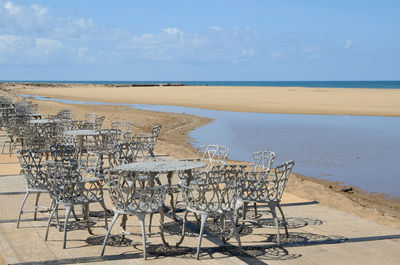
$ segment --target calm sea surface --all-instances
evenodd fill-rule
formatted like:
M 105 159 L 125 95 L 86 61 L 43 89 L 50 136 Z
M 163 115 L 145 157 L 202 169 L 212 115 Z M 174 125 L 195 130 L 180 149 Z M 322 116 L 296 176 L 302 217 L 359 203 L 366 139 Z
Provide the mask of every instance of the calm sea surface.
M 176 83 L 188 85 L 196 85 L 200 86 L 204 85 L 217 86 L 271 86 L 292 87 L 290 86 L 299 87 L 320 87 L 343 88 L 371 88 L 394 89 L 400 89 L 400 81 L 178 81 L 109 81 L 36 81 L 28 80 L 22 81 L 4 80 L 7 82 L 22 82 L 45 83 L 79 83 L 102 84 L 151 84 L 172 83 Z
M 73 104 L 127 105 L 135 108 L 147 110 L 190 114 L 214 118 L 213 122 L 191 132 L 190 136 L 196 141 L 191 144 L 197 146 L 203 144 L 219 144 L 228 146 L 230 150 L 230 159 L 236 160 L 249 161 L 253 151 L 270 150 L 275 152 L 277 156 L 275 165 L 290 160 L 296 160 L 294 172 L 309 176 L 342 182 L 345 184 L 358 186 L 364 190 L 374 192 L 382 192 L 400 198 L 400 117 L 390 117 L 348 116 L 320 115 L 272 114 L 219 111 L 183 107 L 127 104 L 118 104 L 51 99 L 42 97 L 36 97 L 42 100 L 50 100 Z

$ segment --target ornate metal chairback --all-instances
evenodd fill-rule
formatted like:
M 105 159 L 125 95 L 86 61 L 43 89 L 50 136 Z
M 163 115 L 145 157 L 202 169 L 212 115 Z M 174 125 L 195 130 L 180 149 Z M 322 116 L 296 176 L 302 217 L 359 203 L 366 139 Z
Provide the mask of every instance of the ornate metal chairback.
M 50 138 L 46 135 L 40 131 L 34 130 L 30 129 L 32 130 L 26 130 L 24 133 L 24 144 L 23 148 L 25 149 L 36 150 L 48 150 Z
M 37 104 L 33 104 L 33 101 L 23 100 L 22 101 L 16 102 L 15 105 L 15 113 L 18 115 L 31 115 L 35 113 L 37 108 Z
M 50 195 L 59 202 L 70 204 L 77 204 L 101 201 L 103 197 L 102 185 L 97 179 L 91 178 L 86 178 L 86 176 L 82 175 L 79 169 L 77 160 L 70 160 L 69 162 L 65 161 L 51 162 L 47 163 L 47 170 L 48 176 L 51 186 Z
M 132 122 L 128 121 L 117 121 L 111 123 L 111 128 L 113 129 L 120 130 L 121 132 L 121 141 L 124 142 L 129 142 L 132 136 L 133 124 Z
M 278 197 L 276 197 L 280 200 L 282 196 L 288 180 L 292 171 L 292 169 L 295 164 L 295 162 L 293 161 L 287 161 L 289 162 L 285 162 L 283 165 L 275 167 L 275 174 L 277 183 L 278 193 Z
M 21 128 L 25 128 L 29 126 L 28 121 L 29 123 L 30 117 L 26 115 L 14 115 L 16 116 L 8 117 L 6 128 L 7 133 L 11 134 L 18 137 L 21 136 L 22 138 L 23 134 Z
M 103 129 L 105 130 L 101 130 L 101 134 L 95 138 L 95 143 L 96 151 L 98 152 L 102 152 L 111 153 L 116 145 L 120 142 L 121 135 L 121 131 L 117 129 Z
M 201 161 L 207 164 L 207 166 L 204 170 L 208 170 L 215 166 L 224 165 L 227 158 L 229 154 L 229 148 L 225 147 L 226 146 L 214 145 L 204 145 L 197 148 L 198 157 L 199 157 Z
M 135 142 L 124 142 L 126 143 L 122 143 L 115 145 L 114 150 L 110 163 L 110 167 L 114 167 L 118 165 L 145 161 L 149 159 L 149 153 L 148 149 L 144 148 L 143 147 L 141 143 Z
M 154 181 L 141 179 L 129 172 L 122 172 L 110 170 L 106 170 L 105 177 L 105 181 L 113 204 L 116 210 L 127 213 L 151 213 L 159 210 L 163 205 L 169 185 L 170 184 L 166 184 L 158 186 L 154 186 Z
M 252 154 L 253 170 L 262 170 L 260 171 L 270 170 L 274 161 L 275 157 L 275 153 L 270 151 L 258 151 L 260 152 L 255 152 Z
M 57 162 L 59 161 L 63 161 L 68 160 L 68 161 L 77 159 L 77 151 L 75 146 L 73 145 L 55 144 L 57 145 L 54 145 L 50 146 L 50 150 L 51 158 L 52 160 Z
M 142 159 L 145 160 L 151 156 L 154 156 L 153 151 L 159 135 L 161 129 L 161 125 L 155 125 L 157 126 L 153 127 L 152 134 L 134 134 L 131 141 L 137 144 L 139 144 L 138 147 L 139 147 L 142 154 Z
M 277 167 L 274 172 L 270 172 L 270 170 L 264 171 L 245 171 L 240 182 L 241 187 L 241 191 L 240 195 L 242 199 L 246 201 L 263 202 L 279 202 L 281 198 L 292 169 L 294 165 L 294 161 L 289 161 Z
M 235 210 L 237 206 L 237 201 L 240 190 L 239 181 L 243 172 L 242 170 L 231 169 L 233 170 L 216 170 L 200 172 L 197 179 L 188 185 L 178 184 L 181 190 L 184 201 L 188 209 L 200 212 L 215 213 L 221 213 Z
M 45 152 L 38 150 L 18 150 L 17 155 L 21 168 L 22 173 L 26 181 L 28 189 L 41 190 L 47 191 L 50 189 L 51 185 L 48 180 L 44 164 L 46 156 Z

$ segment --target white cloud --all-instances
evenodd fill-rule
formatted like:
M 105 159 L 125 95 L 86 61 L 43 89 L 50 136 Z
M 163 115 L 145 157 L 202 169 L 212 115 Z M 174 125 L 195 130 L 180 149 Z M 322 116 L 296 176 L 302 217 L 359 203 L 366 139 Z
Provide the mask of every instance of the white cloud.
M 55 40 L 42 38 L 39 38 L 35 39 L 35 48 L 41 53 L 48 54 L 55 51 L 63 46 L 61 42 Z
M 210 29 L 218 32 L 222 31 L 222 28 L 217 26 L 211 26 Z
M 61 17 L 55 17 L 47 7 L 35 4 L 28 5 L 16 4 L 10 1 L 4 2 L 0 0 L 0 55 L 3 63 L 26 63 L 62 61 L 80 63 L 109 62 L 164 61 L 222 62 L 235 62 L 249 59 L 256 53 L 257 33 L 249 27 L 241 28 L 237 27 L 225 30 L 217 26 L 206 27 L 204 32 L 184 32 L 176 27 L 163 27 L 157 32 L 146 32 L 140 35 L 133 32 L 99 26 L 93 19 L 67 16 Z
M 162 30 L 161 28 L 162 32 L 169 34 L 167 35 L 173 35 L 171 36 L 177 35 L 182 36 L 183 34 L 183 32 L 176 28 L 162 28 Z
M 349 49 L 352 45 L 352 41 L 351 40 L 347 40 L 345 46 L 344 47 L 345 49 Z
M 183 61 L 212 62 L 230 62 L 246 60 L 252 57 L 255 53 L 255 35 L 250 31 L 237 28 L 230 31 L 218 31 L 218 35 L 213 32 L 196 33 L 184 32 L 176 28 L 161 28 L 160 32 L 156 34 L 146 34 L 139 36 L 134 36 L 121 42 L 117 47 L 123 51 L 127 51 L 128 56 L 124 59 L 131 60 L 172 61 Z

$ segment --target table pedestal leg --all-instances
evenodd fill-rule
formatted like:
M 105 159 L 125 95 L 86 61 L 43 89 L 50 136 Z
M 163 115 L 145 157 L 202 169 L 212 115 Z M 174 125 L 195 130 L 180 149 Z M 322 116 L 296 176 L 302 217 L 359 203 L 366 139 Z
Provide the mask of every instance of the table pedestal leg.
M 173 192 L 170 192 L 169 194 L 171 199 L 170 200 L 171 208 L 174 221 L 178 221 L 177 217 L 176 216 L 176 212 L 174 202 Z M 168 180 L 168 182 L 170 185 L 171 187 L 172 183 L 172 176 L 173 172 L 168 172 L 167 176 Z
M 125 213 L 122 218 L 121 226 L 123 231 L 121 239 L 120 243 L 121 241 L 121 243 L 124 242 L 125 238 L 125 233 L 123 233 L 127 230 L 126 229 L 127 216 Z

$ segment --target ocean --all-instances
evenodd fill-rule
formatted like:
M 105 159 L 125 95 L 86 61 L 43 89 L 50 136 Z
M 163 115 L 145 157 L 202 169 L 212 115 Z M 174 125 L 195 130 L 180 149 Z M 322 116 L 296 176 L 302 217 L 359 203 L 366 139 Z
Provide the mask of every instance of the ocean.
M 251 86 L 282 87 L 315 87 L 338 88 L 370 88 L 393 89 L 400 89 L 400 81 L 181 81 L 177 80 L 173 81 L 60 81 L 28 80 L 21 81 L 9 80 L 8 79 L 0 82 L 18 82 L 23 83 L 27 82 L 34 83 L 79 83 L 102 84 L 173 84 L 178 84 L 198 86 L 202 86 L 206 85 L 213 86 Z

